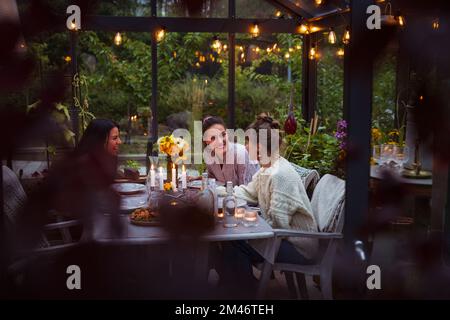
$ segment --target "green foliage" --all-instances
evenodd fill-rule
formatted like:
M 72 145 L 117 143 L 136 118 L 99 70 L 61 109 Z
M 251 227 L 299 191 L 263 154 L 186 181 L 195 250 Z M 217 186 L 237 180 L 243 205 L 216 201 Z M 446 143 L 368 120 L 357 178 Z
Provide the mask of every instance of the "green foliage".
M 132 160 L 127 160 L 125 164 L 125 167 L 138 170 L 141 166 L 139 162 Z
M 324 127 L 319 127 L 316 133 L 310 135 L 310 129 L 303 119 L 298 120 L 300 126 L 295 134 L 286 136 L 285 139 L 286 146 L 284 154 L 285 158 L 298 165 L 306 168 L 318 170 L 321 176 L 328 173 L 337 174 L 337 161 L 339 153 L 339 145 L 337 139 L 332 135 L 326 132 Z

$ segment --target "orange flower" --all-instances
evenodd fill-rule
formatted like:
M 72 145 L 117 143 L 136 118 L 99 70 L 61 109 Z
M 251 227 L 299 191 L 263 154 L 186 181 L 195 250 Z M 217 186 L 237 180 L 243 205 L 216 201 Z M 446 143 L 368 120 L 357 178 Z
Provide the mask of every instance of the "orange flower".
M 163 186 L 165 191 L 169 191 L 172 190 L 172 184 L 169 182 L 165 182 Z

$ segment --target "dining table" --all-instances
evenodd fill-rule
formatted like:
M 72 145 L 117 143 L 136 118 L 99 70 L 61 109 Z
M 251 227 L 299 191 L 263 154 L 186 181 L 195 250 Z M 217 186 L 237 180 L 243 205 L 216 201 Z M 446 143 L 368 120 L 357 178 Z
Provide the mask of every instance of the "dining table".
M 195 263 L 195 276 L 203 280 L 207 279 L 209 272 L 209 249 L 211 244 L 215 243 L 240 240 L 245 241 L 256 251 L 262 256 L 264 260 L 261 278 L 268 279 L 271 274 L 271 267 L 275 261 L 275 235 L 272 228 L 261 216 L 257 216 L 258 222 L 256 226 L 247 227 L 240 223 L 235 227 L 224 227 L 222 222 L 216 219 L 214 227 L 210 230 L 200 235 L 196 240 L 195 257 L 193 263 Z M 121 210 L 118 219 L 115 219 L 122 231 L 119 237 L 116 235 L 111 227 L 111 219 L 113 218 L 111 214 L 102 214 L 96 222 L 94 241 L 100 244 L 113 245 L 152 245 L 169 243 L 172 238 L 170 233 L 162 226 L 158 225 L 154 226 L 144 226 L 132 224 L 129 217 L 131 212 L 136 208 L 145 207 L 148 203 L 148 193 L 145 191 L 134 194 L 121 195 Z M 262 284 L 268 281 L 259 281 L 258 296 L 261 297 L 264 293 L 265 289 Z

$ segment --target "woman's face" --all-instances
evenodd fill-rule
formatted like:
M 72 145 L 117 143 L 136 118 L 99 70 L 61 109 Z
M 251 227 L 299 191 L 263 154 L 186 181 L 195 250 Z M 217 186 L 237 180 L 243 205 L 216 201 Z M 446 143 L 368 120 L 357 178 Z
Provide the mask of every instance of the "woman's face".
M 205 131 L 205 143 L 213 149 L 215 153 L 221 155 L 225 153 L 227 147 L 228 139 L 227 133 L 225 128 L 223 125 L 219 124 L 215 124 Z
M 108 138 L 106 145 L 106 149 L 109 155 L 117 156 L 119 152 L 119 145 L 122 143 L 120 137 L 119 132 L 119 128 L 115 127 L 110 130 Z

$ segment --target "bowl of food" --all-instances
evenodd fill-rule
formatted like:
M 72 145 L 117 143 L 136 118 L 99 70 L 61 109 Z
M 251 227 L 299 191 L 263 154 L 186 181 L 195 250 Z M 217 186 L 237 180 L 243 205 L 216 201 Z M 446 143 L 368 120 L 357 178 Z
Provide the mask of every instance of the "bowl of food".
M 131 223 L 135 225 L 146 226 L 159 226 L 160 222 L 159 215 L 157 211 L 153 211 L 148 208 L 140 208 L 135 210 L 130 214 L 129 218 Z

